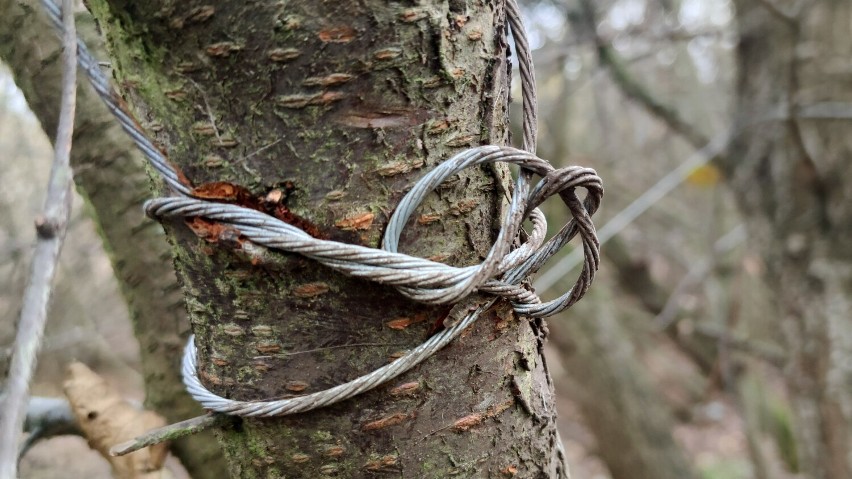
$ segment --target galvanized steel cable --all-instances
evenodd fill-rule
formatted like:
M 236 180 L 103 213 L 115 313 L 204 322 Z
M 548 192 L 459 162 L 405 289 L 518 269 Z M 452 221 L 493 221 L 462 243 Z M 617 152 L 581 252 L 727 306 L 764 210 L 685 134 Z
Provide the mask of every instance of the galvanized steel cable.
M 506 0 L 506 14 L 513 38 L 520 71 L 523 107 L 523 150 L 505 146 L 481 146 L 465 150 L 439 165 L 418 180 L 397 206 L 385 230 L 381 249 L 317 239 L 292 225 L 256 210 L 194 197 L 191 188 L 182 182 L 180 173 L 148 138 L 128 112 L 82 41 L 77 40 L 80 64 L 96 91 L 151 164 L 176 195 L 146 201 L 145 208 L 148 215 L 157 219 L 202 217 L 236 228 L 241 236 L 256 245 L 281 251 L 300 254 L 344 274 L 392 286 L 409 298 L 427 304 L 456 304 L 478 291 L 494 297 L 462 311 L 463 317 L 395 361 L 346 383 L 321 391 L 301 396 L 269 401 L 241 401 L 224 398 L 208 390 L 198 378 L 196 349 L 193 336 L 187 342 L 182 367 L 184 382 L 191 395 L 207 409 L 230 415 L 266 417 L 297 413 L 336 403 L 371 389 L 409 370 L 448 344 L 501 297 L 509 300 L 518 314 L 530 317 L 546 317 L 568 308 L 582 297 L 590 286 L 600 262 L 599 244 L 591 217 L 599 206 L 603 193 L 602 182 L 593 169 L 573 166 L 556 169 L 546 161 L 535 156 L 537 121 L 535 84 L 530 50 L 516 0 Z M 456 267 L 399 253 L 397 249 L 401 233 L 413 212 L 429 193 L 449 178 L 467 168 L 501 161 L 519 166 L 507 213 L 494 244 L 483 262 L 476 266 Z M 585 262 L 573 288 L 555 300 L 544 302 L 523 282 L 577 234 L 581 238 Z M 546 198 L 558 194 L 574 217 L 553 237 L 545 242 L 546 219 L 538 207 Z M 62 31 L 60 8 L 50 0 L 42 0 L 43 5 L 58 31 Z M 523 220 L 532 222 L 532 230 L 513 251 Z M 578 187 L 587 190 L 582 202 L 574 192 Z M 533 185 L 533 174 L 542 178 Z

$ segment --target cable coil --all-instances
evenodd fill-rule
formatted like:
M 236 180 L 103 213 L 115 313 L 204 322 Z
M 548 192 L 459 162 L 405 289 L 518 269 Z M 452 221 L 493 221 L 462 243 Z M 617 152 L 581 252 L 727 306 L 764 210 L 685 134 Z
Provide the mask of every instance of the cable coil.
M 189 393 L 206 409 L 236 416 L 267 417 L 298 413 L 336 403 L 369 390 L 409 370 L 448 344 L 501 297 L 509 300 L 518 314 L 530 317 L 546 317 L 564 310 L 580 300 L 591 285 L 600 262 L 600 246 L 591 217 L 599 207 L 603 194 L 602 182 L 593 169 L 575 166 L 557 169 L 535 155 L 537 123 L 535 82 L 530 50 L 516 0 L 506 0 L 506 12 L 519 63 L 523 105 L 523 150 L 505 146 L 481 146 L 468 149 L 443 162 L 418 180 L 397 206 L 385 230 L 381 249 L 317 239 L 296 227 L 256 210 L 194 197 L 190 188 L 180 181 L 181 175 L 145 134 L 118 100 L 108 80 L 82 41 L 78 39 L 79 63 L 99 96 L 175 195 L 150 200 L 145 203 L 145 211 L 150 217 L 159 219 L 201 217 L 234 227 L 245 238 L 253 243 L 280 251 L 300 254 L 344 274 L 392 286 L 408 298 L 426 304 L 456 304 L 476 292 L 494 296 L 466 311 L 461 319 L 393 362 L 346 383 L 321 391 L 301 396 L 271 401 L 239 401 L 218 396 L 203 385 L 198 377 L 196 347 L 192 336 L 186 344 L 182 365 L 183 379 Z M 411 215 L 428 194 L 449 178 L 467 168 L 495 162 L 503 162 L 520 166 L 508 209 L 494 244 L 483 262 L 474 266 L 456 267 L 399 253 L 397 249 L 401 233 Z M 583 268 L 574 286 L 555 300 L 544 302 L 522 283 L 577 234 L 581 237 L 584 259 Z M 554 237 L 546 241 L 547 220 L 537 206 L 552 195 L 560 195 L 573 217 Z M 58 33 L 62 31 L 60 8 L 50 0 L 41 0 Z M 532 222 L 532 231 L 516 249 L 512 248 L 525 219 Z M 575 193 L 575 188 L 585 188 L 587 197 L 581 201 Z M 533 175 L 541 179 L 533 185 Z

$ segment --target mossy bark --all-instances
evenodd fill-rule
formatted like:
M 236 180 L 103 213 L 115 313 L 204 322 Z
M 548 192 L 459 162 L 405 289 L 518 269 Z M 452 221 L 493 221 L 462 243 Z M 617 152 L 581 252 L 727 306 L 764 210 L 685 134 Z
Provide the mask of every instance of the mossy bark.
M 422 173 L 466 146 L 507 141 L 508 71 L 503 3 L 469 0 L 392 3 L 376 0 L 353 2 L 198 3 L 93 1 L 89 4 L 108 40 L 116 80 L 141 121 L 195 186 L 226 181 L 275 202 L 295 223 L 324 238 L 376 247 L 394 205 Z M 291 417 L 243 420 L 237 428 L 219 434 L 234 477 L 362 477 L 389 472 L 403 477 L 566 477 L 555 429 L 552 388 L 541 351 L 542 327 L 516 317 L 502 302 L 448 348 L 392 383 L 338 405 Z M 218 394 L 239 399 L 257 399 L 312 392 L 349 380 L 384 364 L 425 339 L 449 309 L 411 303 L 390 288 L 348 278 L 296 255 L 283 255 L 273 264 L 252 264 L 240 254 L 238 243 L 218 237 L 199 238 L 182 221 L 167 225 L 199 350 L 200 374 L 204 383 Z M 464 172 L 429 197 L 402 238 L 401 251 L 463 266 L 482 260 L 494 238 L 504 200 L 500 190 L 509 178 L 504 168 L 478 168 Z
M 749 237 L 759 245 L 767 268 L 767 278 L 778 299 L 778 323 L 785 336 L 790 357 L 786 371 L 797 415 L 797 443 L 802 471 L 812 478 L 852 478 L 852 323 L 852 250 L 849 239 L 852 234 L 852 213 L 849 200 L 852 196 L 852 138 L 847 108 L 852 99 L 848 62 L 852 48 L 849 26 L 852 19 L 852 4 L 846 1 L 824 0 L 809 2 L 757 2 L 741 0 L 736 2 L 739 35 L 738 56 L 739 77 L 736 106 L 739 130 L 723 165 L 749 228 Z
M 78 90 L 77 111 L 71 161 L 78 190 L 86 200 L 104 241 L 134 324 L 134 332 L 140 344 L 142 372 L 146 388 L 146 406 L 175 422 L 200 413 L 201 409 L 184 390 L 179 373 L 182 346 L 189 333 L 189 325 L 174 272 L 168 264 L 169 250 L 160 231 L 142 213 L 142 202 L 150 196 L 150 182 L 146 176 L 141 156 L 90 87 L 82 81 Z M 38 14 L 42 7 L 37 0 L 0 0 L 0 56 L 10 67 L 33 112 L 49 135 L 55 135 L 59 112 L 61 67 L 59 60 L 61 45 L 47 20 Z M 219 478 L 216 470 L 225 466 L 213 435 L 203 434 L 176 441 L 171 448 L 194 478 Z M 90 15 L 78 15 L 78 32 L 96 48 L 98 43 Z

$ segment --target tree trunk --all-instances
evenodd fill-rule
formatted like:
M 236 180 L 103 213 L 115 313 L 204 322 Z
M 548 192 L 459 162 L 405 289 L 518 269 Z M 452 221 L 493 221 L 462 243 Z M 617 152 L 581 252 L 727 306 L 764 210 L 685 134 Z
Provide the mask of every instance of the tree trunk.
M 614 479 L 646 478 L 663 479 L 685 479 L 697 476 L 684 453 L 672 436 L 674 422 L 666 403 L 657 392 L 648 375 L 640 364 L 634 346 L 621 321 L 631 319 L 626 309 L 618 306 L 620 301 L 599 290 L 592 290 L 577 308 L 580 317 L 568 324 L 564 323 L 551 325 L 552 335 L 572 384 L 571 398 L 577 402 L 589 427 L 594 433 L 598 443 L 597 453 L 606 463 Z
M 133 320 L 135 334 L 140 343 L 142 372 L 146 387 L 146 406 L 160 413 L 170 421 L 175 422 L 201 413 L 201 409 L 184 390 L 179 373 L 180 356 L 189 330 L 185 310 L 180 303 L 180 291 L 173 271 L 168 264 L 169 251 L 160 232 L 144 216 L 141 203 L 151 195 L 141 156 L 94 92 L 85 82 L 81 80 L 78 96 L 73 148 L 71 154 L 77 187 L 90 204 Z M 41 10 L 38 0 L 0 0 L 0 56 L 10 67 L 33 112 L 49 135 L 55 135 L 59 112 L 61 67 L 58 60 L 61 46 L 48 21 L 35 13 Z M 203 434 L 174 442 L 172 449 L 195 478 L 221 478 L 216 470 L 225 467 L 213 436 Z M 78 29 L 84 38 L 96 39 L 90 15 L 78 15 Z
M 641 340 L 642 328 L 629 329 L 621 320 L 636 319 L 635 304 L 624 297 L 616 298 L 593 288 L 573 311 L 577 317 L 567 322 L 563 316 L 549 322 L 550 338 L 556 347 L 567 375 L 557 379 L 559 391 L 579 405 L 585 422 L 595 436 L 596 453 L 606 464 L 613 478 L 687 479 L 696 476 L 684 452 L 673 439 L 672 405 L 659 395 L 649 376 L 641 365 L 635 346 Z M 631 281 L 629 285 L 620 284 L 630 293 L 640 299 L 651 298 L 662 306 L 667 296 L 644 269 L 630 258 L 627 249 L 616 235 L 602 250 L 620 282 Z M 568 137 L 558 135 L 548 141 L 547 158 L 570 158 Z M 544 122 L 549 125 L 560 125 L 570 121 L 568 107 L 559 105 Z M 565 98 L 570 96 L 566 83 L 560 86 Z M 566 278 L 561 282 L 570 288 L 570 279 Z
M 124 95 L 176 165 L 195 186 L 224 181 L 276 205 L 306 232 L 329 239 L 377 247 L 388 216 L 404 193 L 423 172 L 469 145 L 505 143 L 508 81 L 503 2 L 424 1 L 413 7 L 376 0 L 357 2 L 222 2 L 212 5 L 91 0 L 90 6 L 108 40 L 114 72 Z M 499 303 L 461 338 L 422 365 L 387 385 L 335 406 L 291 417 L 243 420 L 237 428 L 219 434 L 234 477 L 360 477 L 387 472 L 407 477 L 479 476 L 566 477 L 555 429 L 552 388 L 541 352 L 542 330 L 538 323 L 518 319 L 507 304 Z M 278 255 L 275 264 L 253 264 L 239 256 L 232 243 L 214 235 L 203 240 L 181 221 L 167 226 L 198 346 L 201 380 L 218 395 L 247 400 L 319 391 L 375 369 L 426 339 L 449 308 L 416 305 L 389 288 L 345 277 L 296 255 Z M 429 198 L 402 239 L 401 251 L 462 266 L 478 262 L 486 254 L 499 223 L 503 202 L 500 188 L 509 177 L 504 168 L 481 168 L 464 172 Z M 215 227 L 194 222 L 196 232 Z
M 730 162 L 723 164 L 749 228 L 749 236 L 761 245 L 770 283 L 778 295 L 779 324 L 786 337 L 790 358 L 786 373 L 798 416 L 798 439 L 802 470 L 815 478 L 852 478 L 852 281 L 852 211 L 849 200 L 852 196 L 852 136 L 847 112 L 852 96 L 849 80 L 849 60 L 852 48 L 849 26 L 852 21 L 852 2 L 827 0 L 809 2 L 749 1 L 736 1 L 740 38 L 738 49 L 739 76 L 737 106 L 740 131 L 731 146 Z

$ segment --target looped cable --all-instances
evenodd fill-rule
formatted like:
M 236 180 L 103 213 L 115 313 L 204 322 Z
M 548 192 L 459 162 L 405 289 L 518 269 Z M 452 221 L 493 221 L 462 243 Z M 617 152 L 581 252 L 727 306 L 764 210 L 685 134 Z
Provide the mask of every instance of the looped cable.
M 291 398 L 266 401 L 241 401 L 224 398 L 208 390 L 200 381 L 197 371 L 197 352 L 193 336 L 186 344 L 182 366 L 183 379 L 189 393 L 208 410 L 239 416 L 270 417 L 306 411 L 335 403 L 369 390 L 409 370 L 448 344 L 501 297 L 509 300 L 518 314 L 530 317 L 547 317 L 570 307 L 585 294 L 592 282 L 600 262 L 599 244 L 591 217 L 599 207 L 603 194 L 602 182 L 593 169 L 571 166 L 557 169 L 535 155 L 537 123 L 535 84 L 530 50 L 516 0 L 506 0 L 506 12 L 519 64 L 523 103 L 523 150 L 505 146 L 481 146 L 465 150 L 439 165 L 420 179 L 398 204 L 386 228 L 381 249 L 317 239 L 296 227 L 253 209 L 196 198 L 180 173 L 147 137 L 117 95 L 82 41 L 78 40 L 79 63 L 98 94 L 150 163 L 176 195 L 150 200 L 145 204 L 146 214 L 157 219 L 201 217 L 231 226 L 252 243 L 282 251 L 301 254 L 341 273 L 395 287 L 408 298 L 427 304 L 455 304 L 461 318 L 396 361 L 346 383 L 319 392 Z M 455 267 L 397 252 L 401 233 L 412 214 L 425 197 L 447 179 L 467 168 L 495 162 L 503 162 L 520 166 L 508 209 L 494 244 L 481 264 L 467 267 Z M 581 237 L 585 260 L 575 286 L 555 300 L 544 302 L 523 282 L 576 235 Z M 544 200 L 558 194 L 574 217 L 553 237 L 545 242 L 546 219 L 538 207 Z M 60 9 L 50 0 L 41 0 L 58 33 L 62 31 Z M 525 219 L 532 223 L 532 230 L 518 247 L 511 250 Z M 470 295 L 477 292 L 492 295 L 491 300 L 471 305 Z M 576 194 L 577 187 L 587 190 L 582 202 Z M 531 182 L 535 174 L 541 178 L 534 186 Z
M 169 218 L 202 217 L 232 226 L 245 238 L 258 245 L 282 251 L 301 254 L 344 274 L 396 287 L 403 295 L 425 304 L 453 304 L 477 291 L 505 297 L 513 302 L 515 309 L 526 316 L 543 317 L 567 308 L 585 293 L 598 266 L 597 241 L 590 215 L 596 210 L 603 192 L 600 180 L 592 169 L 573 166 L 556 170 L 547 162 L 529 153 L 511 147 L 483 146 L 464 151 L 441 164 L 419 180 L 400 202 L 389 220 L 381 250 L 363 246 L 313 238 L 303 231 L 285 222 L 255 210 L 231 204 L 215 203 L 193 198 L 168 197 L 146 201 L 145 209 L 149 216 L 162 219 Z M 497 161 L 520 165 L 527 171 L 544 177 L 532 190 L 519 178 L 498 238 L 484 261 L 476 266 L 456 267 L 396 252 L 402 230 L 413 212 L 432 190 L 452 176 L 469 167 Z M 579 232 L 585 246 L 591 251 L 575 288 L 555 301 L 543 303 L 536 294 L 520 286 L 520 282 L 535 271 L 551 256 Z M 547 223 L 537 205 L 553 194 L 560 194 L 574 217 L 555 237 L 544 244 Z M 527 241 L 514 251 L 508 252 L 523 220 L 528 217 L 532 220 L 533 230 Z M 581 203 L 574 192 L 574 188 L 586 188 L 587 206 Z

